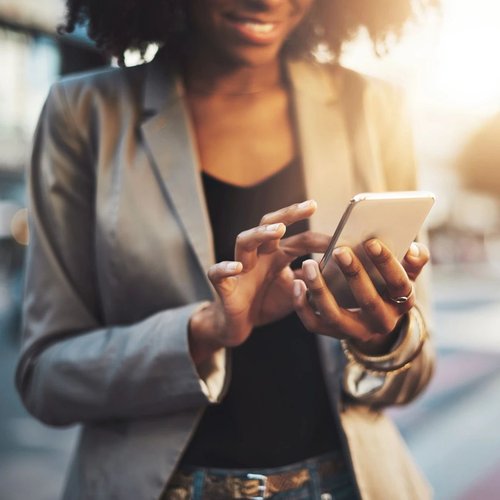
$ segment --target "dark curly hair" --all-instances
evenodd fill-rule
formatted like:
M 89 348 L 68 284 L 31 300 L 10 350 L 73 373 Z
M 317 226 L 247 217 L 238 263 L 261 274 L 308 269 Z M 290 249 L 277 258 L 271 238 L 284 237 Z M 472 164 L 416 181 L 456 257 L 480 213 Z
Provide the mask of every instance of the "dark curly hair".
M 60 33 L 71 33 L 77 25 L 86 25 L 89 35 L 101 49 L 114 56 L 123 64 L 124 52 L 128 49 L 137 49 L 143 54 L 150 43 L 159 43 L 175 50 L 181 48 L 190 28 L 186 20 L 185 7 L 187 0 L 66 0 L 66 23 L 58 28 Z M 437 5 L 440 0 L 315 0 L 311 12 L 295 32 L 287 43 L 286 50 L 293 55 L 302 56 L 309 54 L 321 43 L 326 44 L 333 54 L 339 55 L 343 43 L 353 38 L 361 27 L 366 27 L 377 52 L 383 51 L 388 35 L 399 36 L 405 23 L 425 10 L 428 6 Z

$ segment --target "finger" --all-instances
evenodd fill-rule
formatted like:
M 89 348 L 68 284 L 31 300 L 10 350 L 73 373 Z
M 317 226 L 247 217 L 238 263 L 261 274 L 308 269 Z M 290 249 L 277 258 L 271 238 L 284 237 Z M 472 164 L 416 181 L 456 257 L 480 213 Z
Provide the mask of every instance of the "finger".
M 211 266 L 207 273 L 208 278 L 218 292 L 226 294 L 230 292 L 234 285 L 234 277 L 241 273 L 243 267 L 241 262 L 233 261 L 222 261 Z
M 309 200 L 291 205 L 267 214 L 263 216 L 260 223 L 261 225 L 278 223 L 282 223 L 288 226 L 299 221 L 310 217 L 315 212 L 317 205 L 314 200 Z M 260 251 L 269 253 L 277 250 L 279 243 L 275 241 L 264 244 Z
M 215 285 L 228 277 L 235 276 L 241 273 L 243 267 L 241 262 L 233 261 L 222 261 L 211 266 L 208 271 L 207 275 L 211 283 Z
M 300 280 L 304 280 L 304 273 L 302 269 L 303 268 L 299 268 L 294 270 L 293 271 L 294 278 Z
M 281 240 L 280 245 L 281 249 L 293 259 L 300 256 L 313 253 L 324 253 L 327 249 L 331 239 L 331 236 L 326 234 L 309 231 L 305 231 L 298 234 Z
M 260 221 L 260 225 L 271 224 L 279 222 L 289 225 L 309 217 L 314 213 L 317 207 L 317 203 L 313 200 L 308 200 L 300 203 L 296 203 L 273 212 L 264 215 Z
M 281 223 L 273 223 L 275 224 L 262 225 L 239 233 L 236 239 L 235 246 L 235 260 L 241 262 L 244 270 L 249 270 L 253 268 L 257 259 L 257 250 L 261 245 L 274 240 L 278 243 L 280 238 L 285 234 L 286 226 Z
M 393 299 L 388 301 L 393 307 L 396 306 L 400 312 L 405 312 L 412 308 L 415 302 L 412 283 L 402 264 L 398 261 L 392 252 L 378 239 L 373 239 L 365 242 L 365 250 L 380 273 L 386 284 L 388 299 Z M 401 302 L 396 303 L 394 299 L 404 298 L 408 299 Z
M 315 261 L 309 260 L 303 263 L 304 278 L 309 293 L 309 297 L 296 296 L 299 291 L 298 285 L 294 290 L 294 305 L 298 315 L 308 330 L 321 334 L 338 338 L 349 338 L 353 340 L 359 340 L 363 341 L 370 337 L 371 333 L 361 321 L 358 314 L 340 308 L 326 286 L 319 272 L 318 264 Z M 312 300 L 314 307 L 311 304 Z
M 410 279 L 414 281 L 418 276 L 422 270 L 424 266 L 428 263 L 430 259 L 430 255 L 429 251 L 427 247 L 421 243 L 413 242 L 410 247 L 403 260 L 402 264 Z
M 307 297 L 307 288 L 304 282 L 301 280 L 295 279 L 293 285 L 293 304 L 295 311 L 307 330 L 311 332 L 320 333 L 321 327 L 319 316 L 313 310 Z
M 346 327 L 345 322 L 346 318 L 345 311 L 339 307 L 335 299 L 328 288 L 319 270 L 318 262 L 310 259 L 304 262 L 302 266 L 304 273 L 304 280 L 316 310 L 316 315 L 320 316 L 322 329 L 320 333 L 324 333 L 328 332 L 331 336 L 335 331 L 340 332 Z
M 379 333 L 387 333 L 393 330 L 396 325 L 399 315 L 395 315 L 394 310 L 388 307 L 386 302 L 380 295 L 363 265 L 359 259 L 351 249 L 347 247 L 340 247 L 335 249 L 333 253 L 336 260 L 349 285 L 358 305 L 361 309 L 363 316 L 367 319 L 373 330 Z

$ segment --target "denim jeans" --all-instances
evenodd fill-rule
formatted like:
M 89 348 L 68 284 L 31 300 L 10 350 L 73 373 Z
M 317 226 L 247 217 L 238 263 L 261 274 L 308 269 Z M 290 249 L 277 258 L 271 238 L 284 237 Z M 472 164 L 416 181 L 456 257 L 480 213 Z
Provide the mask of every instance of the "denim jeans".
M 176 500 L 180 498 L 184 500 L 206 500 L 204 489 L 206 475 L 222 477 L 228 476 L 239 477 L 244 477 L 248 474 L 258 474 L 267 476 L 304 469 L 308 470 L 310 479 L 298 488 L 276 493 L 269 498 L 275 500 L 358 500 L 358 494 L 350 472 L 347 467 L 329 475 L 320 474 L 320 464 L 334 458 L 338 458 L 341 453 L 331 453 L 282 467 L 261 469 L 257 470 L 252 469 L 195 468 L 183 471 L 189 473 L 193 479 L 191 491 L 187 496 L 179 496 L 167 488 L 162 500 Z M 218 497 L 217 500 L 233 500 L 230 498 Z

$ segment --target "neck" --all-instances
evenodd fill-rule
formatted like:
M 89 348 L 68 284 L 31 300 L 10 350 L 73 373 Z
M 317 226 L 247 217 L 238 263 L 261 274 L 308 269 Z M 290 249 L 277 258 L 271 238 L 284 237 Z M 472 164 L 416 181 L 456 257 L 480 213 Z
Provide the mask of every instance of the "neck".
M 234 63 L 215 58 L 201 50 L 191 51 L 188 57 L 184 58 L 183 68 L 186 88 L 189 93 L 197 94 L 238 96 L 243 95 L 250 95 L 278 89 L 284 85 L 284 81 L 280 62 L 277 58 L 266 64 L 255 66 Z

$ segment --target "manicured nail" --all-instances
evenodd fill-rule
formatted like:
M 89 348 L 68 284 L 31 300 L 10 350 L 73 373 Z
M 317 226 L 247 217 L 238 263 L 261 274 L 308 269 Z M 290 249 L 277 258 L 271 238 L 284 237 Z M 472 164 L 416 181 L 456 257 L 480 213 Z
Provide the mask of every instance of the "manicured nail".
M 409 254 L 410 256 L 415 258 L 419 257 L 420 253 L 420 251 L 419 246 L 415 243 L 413 242 L 410 246 L 409 250 Z
M 240 264 L 239 262 L 228 262 L 226 265 L 226 270 L 229 271 L 233 271 L 237 270 Z
M 308 200 L 299 204 L 298 207 L 301 209 L 308 208 L 314 205 L 315 203 L 315 201 L 313 200 Z
M 348 266 L 352 263 L 352 256 L 350 252 L 346 249 L 341 247 L 335 249 L 334 252 L 335 255 L 338 260 L 342 265 L 347 267 Z
M 315 207 L 316 206 L 316 202 L 313 200 L 306 200 L 308 201 L 303 201 L 303 202 L 298 204 L 298 208 L 302 209 L 307 208 Z
M 382 252 L 382 247 L 379 241 L 377 240 L 372 240 L 367 243 L 367 244 L 368 251 L 373 255 L 375 256 L 379 256 Z
M 276 223 L 274 224 L 268 225 L 266 228 L 267 231 L 272 231 L 270 232 L 278 231 L 281 225 L 281 223 Z
M 311 281 L 315 280 L 317 277 L 317 272 L 315 264 L 312 262 L 305 262 L 304 265 L 304 269 L 306 277 Z
M 302 286 L 300 281 L 296 280 L 293 283 L 293 293 L 296 298 L 298 298 L 301 296 L 302 292 Z

